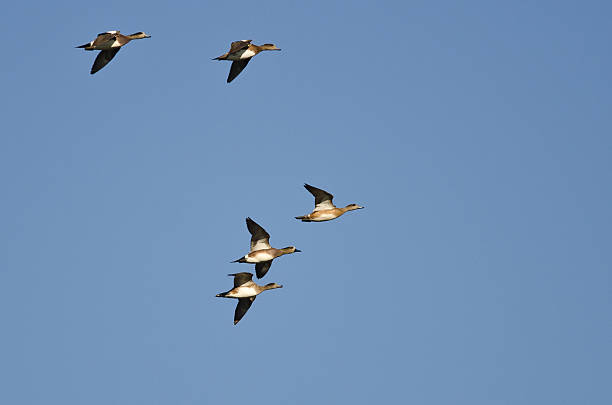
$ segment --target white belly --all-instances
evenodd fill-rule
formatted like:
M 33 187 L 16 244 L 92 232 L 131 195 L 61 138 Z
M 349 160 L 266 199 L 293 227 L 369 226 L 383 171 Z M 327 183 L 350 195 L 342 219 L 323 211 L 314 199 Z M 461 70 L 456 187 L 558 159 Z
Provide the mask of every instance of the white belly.
M 255 296 L 257 295 L 257 291 L 253 288 L 249 287 L 240 287 L 237 292 L 227 296 L 234 298 L 245 298 Z
M 271 260 L 275 258 L 271 253 L 267 252 L 257 252 L 257 251 L 253 253 L 255 254 L 249 255 L 247 256 L 246 261 L 249 263 L 256 263 L 263 262 Z

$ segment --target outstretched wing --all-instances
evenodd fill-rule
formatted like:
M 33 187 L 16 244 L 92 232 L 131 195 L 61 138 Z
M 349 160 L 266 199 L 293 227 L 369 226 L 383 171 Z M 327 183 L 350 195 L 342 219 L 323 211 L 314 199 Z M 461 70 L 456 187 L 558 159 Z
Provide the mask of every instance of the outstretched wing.
M 242 273 L 237 273 L 229 274 L 227 275 L 235 277 L 234 278 L 234 288 L 238 287 L 250 281 L 252 281 L 252 278 L 253 274 L 248 272 L 240 272 Z
M 233 61 L 231 65 L 229 74 L 227 79 L 227 83 L 229 83 L 235 79 L 247 65 L 249 63 L 250 59 L 251 58 L 247 59 L 242 59 L 238 61 Z
M 241 41 L 236 41 L 232 42 L 230 48 L 229 52 L 230 54 L 241 50 L 247 48 L 252 41 L 253 40 L 239 40 Z
M 247 227 L 252 236 L 250 244 L 250 251 L 252 252 L 258 250 L 267 249 L 271 248 L 269 241 L 270 235 L 259 225 L 255 222 L 249 217 L 247 217 L 246 220 Z
M 249 309 L 256 297 L 257 296 L 251 296 L 253 297 L 244 298 L 240 298 L 237 305 L 235 310 L 234 321 L 234 325 L 236 325 L 243 317 Z
M 263 278 L 270 268 L 273 260 L 269 260 L 271 261 L 268 261 L 256 263 L 255 267 L 257 276 L 257 278 Z
M 120 49 L 119 47 L 108 50 L 104 50 L 100 51 L 94 62 L 93 66 L 92 66 L 90 74 L 94 74 L 105 66 L 113 59 Z
M 332 203 L 333 195 L 321 189 L 312 186 L 308 184 L 304 184 L 304 186 L 315 198 L 315 207 L 314 211 L 326 210 L 335 208 L 334 204 Z

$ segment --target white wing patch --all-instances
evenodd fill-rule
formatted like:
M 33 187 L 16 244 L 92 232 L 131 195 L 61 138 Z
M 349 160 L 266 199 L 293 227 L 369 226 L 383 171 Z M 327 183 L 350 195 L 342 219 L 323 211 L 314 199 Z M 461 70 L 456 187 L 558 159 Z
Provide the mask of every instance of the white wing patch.
M 255 55 L 255 52 L 247 48 L 240 54 L 240 59 L 246 59 L 250 58 Z
M 336 208 L 331 201 L 332 200 L 325 200 L 315 206 L 314 211 L 317 211 L 328 210 Z
M 272 247 L 266 239 L 261 239 L 257 241 L 251 246 L 251 252 L 265 249 L 269 249 Z

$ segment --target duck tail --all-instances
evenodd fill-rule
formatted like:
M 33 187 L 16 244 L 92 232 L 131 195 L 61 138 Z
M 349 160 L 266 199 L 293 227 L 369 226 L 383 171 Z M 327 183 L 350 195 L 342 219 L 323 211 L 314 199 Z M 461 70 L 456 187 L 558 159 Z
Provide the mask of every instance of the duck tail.
M 298 216 L 294 218 L 300 220 L 303 222 L 313 222 L 307 217 L 309 216 Z
M 216 294 L 216 297 L 226 297 L 227 293 L 228 292 L 224 292 L 222 293 Z
M 243 257 L 240 258 L 231 262 L 232 263 L 246 263 L 246 259 Z
M 90 46 L 92 44 L 90 43 L 86 43 L 88 44 L 84 44 L 80 46 L 76 46 L 75 48 L 86 48 Z

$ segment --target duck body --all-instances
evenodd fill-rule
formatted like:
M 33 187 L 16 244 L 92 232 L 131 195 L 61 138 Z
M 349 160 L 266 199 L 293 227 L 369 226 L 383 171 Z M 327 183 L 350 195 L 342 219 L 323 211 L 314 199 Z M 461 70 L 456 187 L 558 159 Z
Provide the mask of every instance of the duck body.
M 109 32 L 99 34 L 97 38 L 89 43 L 81 46 L 80 47 L 86 50 L 109 50 L 109 49 L 121 47 L 123 45 L 116 39 L 120 36 L 119 31 L 107 31 Z
M 303 185 L 315 198 L 315 208 L 310 214 L 294 217 L 303 222 L 320 222 L 329 221 L 337 218 L 349 211 L 365 208 L 356 204 L 350 204 L 345 207 L 337 207 L 332 203 L 333 195 L 323 190 L 307 184 Z
M 251 252 L 244 256 L 245 261 L 248 263 L 256 263 L 268 261 L 272 260 L 284 254 L 279 249 L 271 248 L 269 249 L 263 249 Z
M 252 49 L 253 45 L 251 45 L 248 47 L 231 54 L 228 54 L 225 60 L 238 61 L 252 58 L 254 56 L 258 53 L 256 50 Z M 218 60 L 222 60 L 224 59 L 220 59 Z
M 217 296 L 220 296 L 228 298 L 244 298 L 253 297 L 259 294 L 262 291 L 258 291 L 255 287 L 256 284 L 254 282 L 250 282 L 250 284 L 246 284 L 235 288 L 225 293 L 218 294 Z
M 320 222 L 329 221 L 337 218 L 344 214 L 346 211 L 340 208 L 334 208 L 334 209 L 315 211 L 309 214 L 300 217 L 296 217 L 296 219 L 300 219 L 304 222 Z

